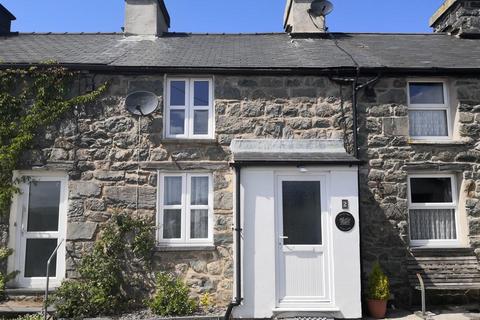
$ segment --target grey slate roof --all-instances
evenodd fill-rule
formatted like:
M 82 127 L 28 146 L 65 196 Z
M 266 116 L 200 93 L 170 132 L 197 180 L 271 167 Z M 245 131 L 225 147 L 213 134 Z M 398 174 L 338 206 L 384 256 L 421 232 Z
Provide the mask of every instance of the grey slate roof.
M 276 69 L 354 68 L 356 63 L 344 51 L 348 52 L 360 66 L 365 68 L 466 69 L 480 69 L 480 40 L 470 39 L 460 39 L 444 34 L 367 34 L 339 33 L 333 34 L 339 47 L 332 38 L 292 38 L 286 33 L 256 34 L 193 34 L 171 33 L 162 37 L 149 39 L 134 37 L 126 37 L 122 34 L 20 34 L 16 36 L 0 37 L 0 64 L 20 64 L 37 63 L 52 59 L 63 64 L 83 64 L 113 67 L 205 68 Z

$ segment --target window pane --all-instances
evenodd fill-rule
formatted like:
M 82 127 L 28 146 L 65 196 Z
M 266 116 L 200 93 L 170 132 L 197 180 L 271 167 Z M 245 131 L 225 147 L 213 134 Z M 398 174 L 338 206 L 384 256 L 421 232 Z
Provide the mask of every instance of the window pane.
M 173 106 L 185 106 L 186 86 L 186 82 L 184 81 L 171 81 L 170 84 L 170 105 Z
M 193 239 L 204 239 L 208 238 L 208 210 L 202 210 L 204 209 L 200 210 L 191 210 L 191 226 L 190 233 L 191 233 L 190 237 Z
M 163 239 L 177 239 L 181 238 L 181 209 L 168 209 L 164 210 L 163 223 Z
M 35 232 L 36 231 L 58 231 L 60 195 L 60 189 L 61 183 L 57 181 L 40 181 L 36 182 L 31 182 L 30 185 L 28 213 L 27 231 Z
M 452 187 L 450 178 L 410 178 L 411 197 L 412 203 L 452 203 Z
M 194 81 L 194 106 L 208 106 L 209 104 L 209 82 L 207 81 Z
M 49 258 L 56 248 L 57 244 L 57 239 L 27 239 L 26 242 L 25 265 L 25 272 L 24 276 L 27 278 L 32 277 L 46 277 L 46 265 Z M 49 270 L 49 274 L 52 278 L 56 276 L 56 255 L 51 261 Z
M 165 177 L 164 180 L 164 205 L 181 205 L 182 203 L 181 199 L 182 197 L 182 177 Z
M 448 136 L 447 114 L 445 110 L 431 111 L 419 111 L 409 110 L 409 117 L 410 135 L 414 137 L 444 136 Z
M 170 134 L 177 135 L 186 133 L 185 132 L 184 128 L 185 124 L 185 110 L 171 110 L 170 113 Z
M 208 134 L 208 129 L 209 111 L 207 110 L 195 110 L 194 113 L 194 134 L 200 135 L 200 134 L 204 135 Z
M 445 103 L 443 87 L 443 83 L 412 83 L 409 85 L 410 95 L 410 104 L 443 104 Z
M 420 210 L 410 210 L 410 231 L 412 240 L 449 239 L 456 239 L 455 209 L 422 209 Z
M 208 205 L 208 195 L 209 181 L 208 177 L 192 177 L 191 180 L 191 205 Z
M 317 245 L 322 244 L 321 211 L 320 194 L 320 182 L 316 181 L 284 181 L 282 185 L 283 187 L 282 193 L 283 197 L 283 234 L 288 238 L 283 240 L 285 245 Z

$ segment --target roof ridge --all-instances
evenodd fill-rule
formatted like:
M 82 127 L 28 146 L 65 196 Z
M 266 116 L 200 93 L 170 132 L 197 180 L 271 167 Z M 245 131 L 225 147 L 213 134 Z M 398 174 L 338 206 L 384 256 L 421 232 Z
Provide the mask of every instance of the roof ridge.
M 19 35 L 124 35 L 124 33 L 122 32 L 19 32 Z

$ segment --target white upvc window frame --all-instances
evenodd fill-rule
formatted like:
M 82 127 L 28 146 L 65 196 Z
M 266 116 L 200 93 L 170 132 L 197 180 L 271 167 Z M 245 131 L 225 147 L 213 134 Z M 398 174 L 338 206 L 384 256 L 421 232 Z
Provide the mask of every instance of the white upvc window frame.
M 214 216 L 213 203 L 214 199 L 213 180 L 213 175 L 209 172 L 171 172 L 167 173 L 163 172 L 159 172 L 158 177 L 158 196 L 157 225 L 157 237 L 159 245 L 165 247 L 200 247 L 213 245 Z M 170 209 L 181 209 L 181 237 L 177 239 L 163 239 L 163 225 L 164 211 Z M 190 226 L 191 220 L 191 210 L 200 209 L 208 210 L 208 238 L 200 239 L 192 239 L 190 234 L 191 232 Z M 180 205 L 164 205 L 165 177 L 181 177 L 182 181 L 182 193 Z M 208 205 L 191 205 L 191 177 L 208 177 Z
M 434 247 L 432 248 L 458 247 L 461 237 L 460 232 L 458 212 L 458 202 L 457 179 L 454 174 L 430 174 L 425 173 L 421 174 L 413 174 L 408 176 L 408 185 L 407 189 L 408 193 L 408 216 L 410 217 L 410 210 L 435 209 L 453 209 L 455 212 L 455 223 L 456 239 L 441 239 L 415 240 L 411 239 L 411 221 L 409 217 L 408 222 L 409 220 L 409 231 L 410 245 L 413 247 Z M 411 179 L 415 178 L 449 178 L 451 183 L 452 193 L 452 202 L 438 203 L 413 203 L 411 193 Z
M 165 92 L 166 99 L 165 112 L 165 137 L 171 139 L 214 139 L 214 105 L 213 82 L 213 78 L 203 77 L 167 77 Z M 208 106 L 194 106 L 194 86 L 196 81 L 207 81 L 209 84 L 209 102 Z M 185 106 L 171 106 L 171 83 L 174 81 L 185 81 Z M 185 114 L 184 127 L 184 134 L 170 134 L 170 110 L 184 110 Z M 194 134 L 194 111 L 209 111 L 208 124 L 208 134 Z
M 416 79 L 415 78 L 407 80 L 407 98 L 408 110 L 415 111 L 446 111 L 447 122 L 447 126 L 448 136 L 409 136 L 414 140 L 429 140 L 433 141 L 442 140 L 440 141 L 452 140 L 453 134 L 452 122 L 451 107 L 449 93 L 449 84 L 446 79 L 430 78 L 424 78 Z M 441 83 L 443 86 L 444 104 L 411 104 L 410 85 L 416 83 Z

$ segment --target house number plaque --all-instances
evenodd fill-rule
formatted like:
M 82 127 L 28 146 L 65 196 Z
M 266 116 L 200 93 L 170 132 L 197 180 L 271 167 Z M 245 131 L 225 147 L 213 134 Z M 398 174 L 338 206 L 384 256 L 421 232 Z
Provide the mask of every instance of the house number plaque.
M 335 220 L 337 228 L 342 231 L 345 232 L 351 231 L 354 228 L 355 224 L 355 219 L 351 213 L 347 212 L 342 212 L 337 215 Z

